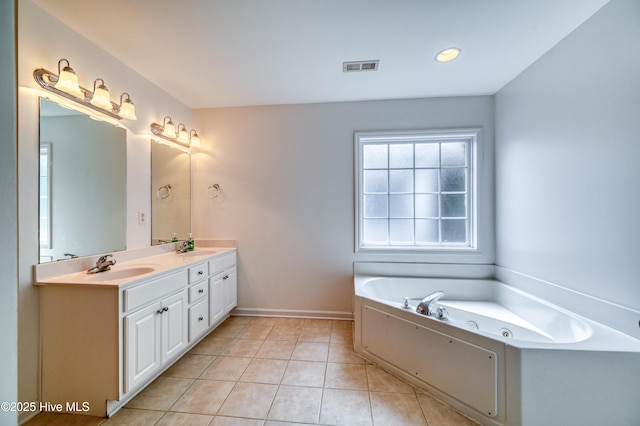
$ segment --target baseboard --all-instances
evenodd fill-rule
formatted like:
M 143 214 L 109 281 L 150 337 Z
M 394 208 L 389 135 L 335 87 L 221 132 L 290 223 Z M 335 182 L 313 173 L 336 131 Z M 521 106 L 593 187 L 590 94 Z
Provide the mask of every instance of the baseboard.
M 300 318 L 323 319 L 348 320 L 353 320 L 354 317 L 353 312 L 341 311 L 329 311 L 307 310 L 266 309 L 252 308 L 236 308 L 231 313 L 232 316 L 258 316 L 277 317 Z

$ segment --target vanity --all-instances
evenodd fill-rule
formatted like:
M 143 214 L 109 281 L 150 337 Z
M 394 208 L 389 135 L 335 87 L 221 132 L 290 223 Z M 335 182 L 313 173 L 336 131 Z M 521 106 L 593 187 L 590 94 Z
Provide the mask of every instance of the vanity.
M 184 253 L 175 253 L 173 243 L 136 251 L 115 253 L 116 263 L 110 270 L 88 275 L 85 270 L 60 274 L 62 268 L 55 265 L 37 265 L 35 282 L 40 288 L 42 367 L 42 401 L 63 406 L 60 411 L 105 417 L 113 414 L 227 318 L 237 303 L 236 247 L 207 247 Z M 76 266 L 96 261 L 93 257 L 74 259 Z

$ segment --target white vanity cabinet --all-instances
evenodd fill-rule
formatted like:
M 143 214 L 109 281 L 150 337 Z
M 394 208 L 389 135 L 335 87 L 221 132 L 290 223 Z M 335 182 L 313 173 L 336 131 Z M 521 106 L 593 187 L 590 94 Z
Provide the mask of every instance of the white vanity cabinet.
M 209 271 L 209 326 L 216 326 L 226 318 L 231 310 L 237 306 L 237 285 L 236 256 L 235 252 L 208 261 Z
M 189 321 L 189 342 L 196 340 L 206 333 L 209 327 L 208 285 L 207 279 L 208 275 L 208 263 L 204 262 L 189 268 L 189 288 L 188 292 L 189 306 L 188 323 Z
M 40 289 L 42 368 L 42 400 L 55 404 L 62 404 L 62 411 L 105 417 L 114 413 L 224 320 L 236 302 L 235 249 L 212 249 L 187 257 L 172 253 L 149 257 L 132 264 L 120 263 L 107 272 L 88 276 L 84 271 L 35 281 Z M 127 270 L 154 269 L 142 277 L 124 278 Z M 73 412 L 73 402 L 88 403 L 89 411 Z M 212 321 L 211 314 L 216 310 L 216 320 Z
M 185 270 L 123 291 L 124 306 L 125 312 L 128 308 L 134 312 L 126 313 L 123 319 L 124 323 L 124 372 L 125 376 L 124 387 L 124 393 L 129 392 L 152 375 L 160 368 L 182 352 L 187 345 L 187 274 Z

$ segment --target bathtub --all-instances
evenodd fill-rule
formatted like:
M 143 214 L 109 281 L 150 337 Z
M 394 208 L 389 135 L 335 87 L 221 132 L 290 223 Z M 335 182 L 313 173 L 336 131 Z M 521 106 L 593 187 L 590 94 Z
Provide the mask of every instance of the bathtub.
M 640 394 L 640 341 L 630 336 L 581 316 L 497 280 L 393 277 L 355 275 L 355 320 L 354 349 L 360 355 L 431 393 L 482 424 L 489 425 L 579 424 L 634 424 L 640 417 L 640 409 L 635 398 Z M 422 315 L 414 311 L 421 298 L 436 291 L 444 291 L 444 296 L 434 305 L 446 311 L 446 319 Z M 403 308 L 405 297 L 409 302 L 409 309 Z

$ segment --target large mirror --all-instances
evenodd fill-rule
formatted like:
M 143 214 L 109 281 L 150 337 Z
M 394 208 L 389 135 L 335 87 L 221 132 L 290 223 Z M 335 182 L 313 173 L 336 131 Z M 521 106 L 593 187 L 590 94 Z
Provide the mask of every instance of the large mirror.
M 181 241 L 186 239 L 191 231 L 191 189 L 190 154 L 177 147 L 154 141 L 151 145 L 152 221 L 151 219 L 152 229 L 152 245 L 170 242 L 174 237 Z
M 99 121 L 77 111 L 66 108 L 45 98 L 40 98 L 40 196 L 39 209 L 40 263 L 45 262 L 122 250 L 126 249 L 126 130 L 105 122 Z

